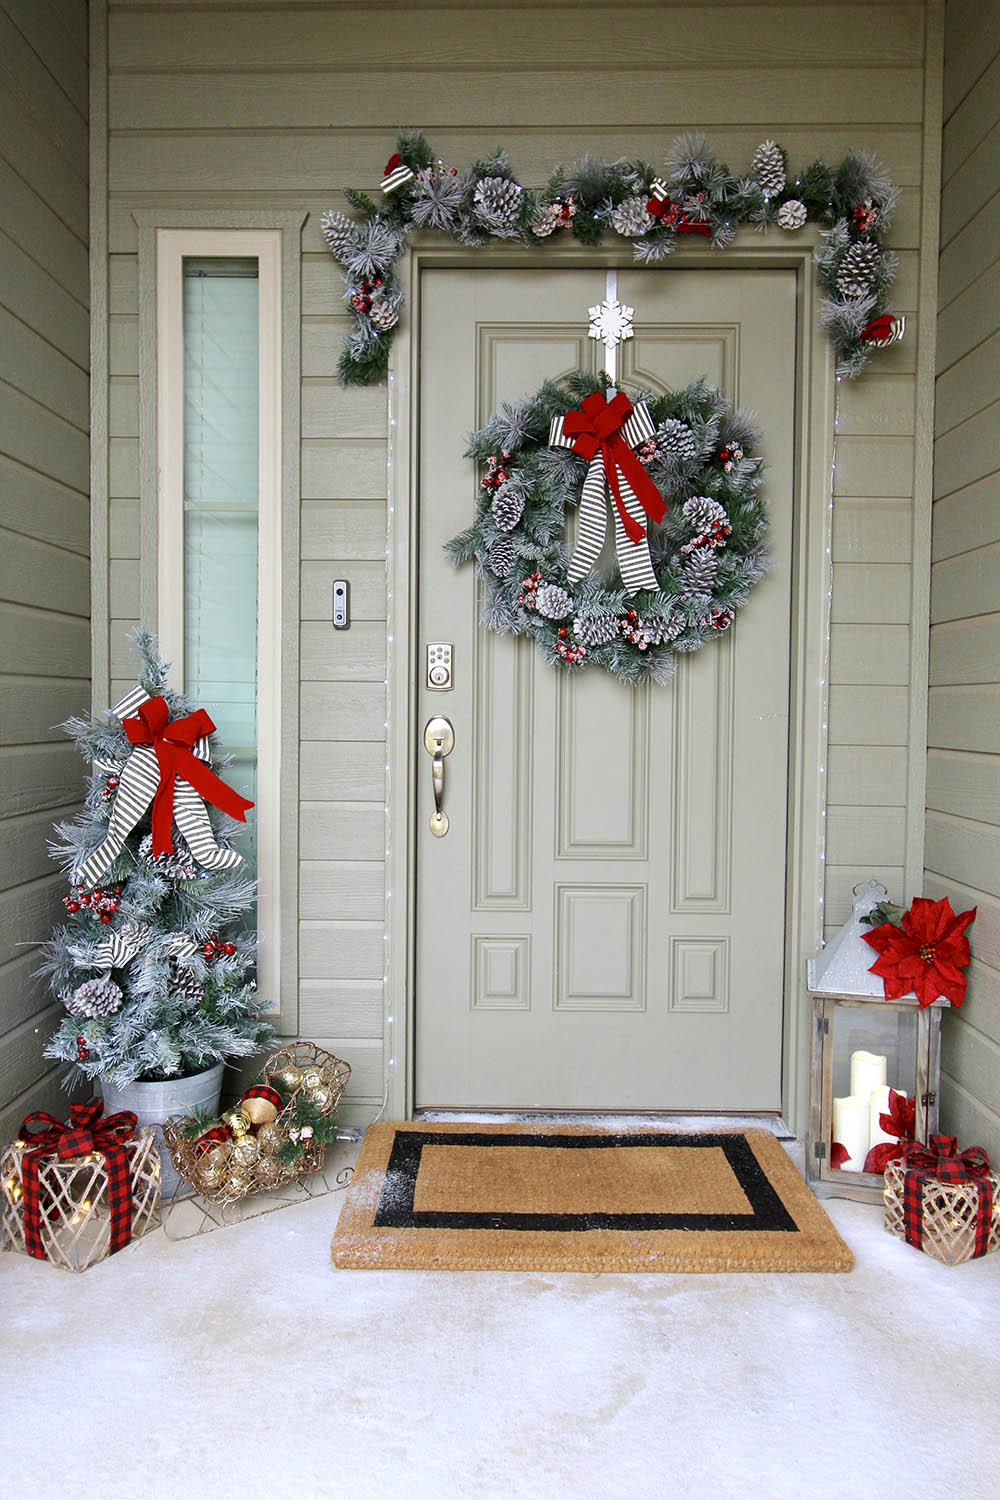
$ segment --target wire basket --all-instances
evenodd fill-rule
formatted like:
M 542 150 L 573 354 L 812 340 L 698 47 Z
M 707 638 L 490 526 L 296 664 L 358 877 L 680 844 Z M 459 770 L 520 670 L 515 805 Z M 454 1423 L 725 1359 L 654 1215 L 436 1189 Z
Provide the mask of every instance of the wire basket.
M 257 1082 L 276 1088 L 286 1101 L 276 1119 L 236 1139 L 207 1141 L 204 1136 L 194 1139 L 184 1132 L 191 1127 L 187 1117 L 171 1117 L 162 1128 L 177 1174 L 207 1200 L 221 1204 L 232 1203 L 256 1193 L 265 1192 L 322 1170 L 327 1145 L 313 1138 L 296 1124 L 297 1106 L 303 1097 L 311 1101 L 321 1116 L 332 1116 L 352 1072 L 349 1064 L 308 1041 L 294 1041 L 269 1058 Z M 300 1148 L 294 1163 L 280 1160 L 281 1149 L 291 1142 Z

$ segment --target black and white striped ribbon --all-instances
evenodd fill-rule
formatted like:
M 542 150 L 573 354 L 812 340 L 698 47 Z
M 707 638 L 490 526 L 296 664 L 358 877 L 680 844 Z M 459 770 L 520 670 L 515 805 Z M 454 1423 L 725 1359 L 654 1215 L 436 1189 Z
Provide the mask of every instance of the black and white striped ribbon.
M 89 887 L 102 877 L 123 848 L 129 834 L 150 806 L 160 784 L 159 768 L 154 749 L 150 746 L 135 745 L 120 773 L 107 835 L 100 845 L 72 872 L 72 880 L 77 885 Z M 195 860 L 205 869 L 217 871 L 234 867 L 242 862 L 242 857 L 235 849 L 224 849 L 217 843 L 202 797 L 178 776 L 174 786 L 173 817 Z M 150 697 L 141 686 L 136 686 L 114 707 L 113 713 L 121 720 L 133 715 Z M 210 762 L 209 740 L 203 735 L 195 744 L 191 753 L 206 763 Z
M 69 949 L 72 957 L 80 964 L 108 971 L 126 966 L 148 945 L 153 932 L 149 924 L 133 920 L 125 922 L 119 932 L 110 934 L 90 950 L 82 947 Z M 184 932 L 171 935 L 162 948 L 162 956 L 190 956 L 198 951 L 198 943 Z
M 634 544 L 625 531 L 618 509 L 610 495 L 601 454 L 599 450 L 590 461 L 581 494 L 576 544 L 568 572 L 569 583 L 578 583 L 591 572 L 603 548 L 607 531 L 607 514 L 609 502 L 613 511 L 616 561 L 626 590 L 631 596 L 644 589 L 654 589 L 658 586 L 650 555 L 647 535 Z M 646 404 L 640 401 L 636 403 L 621 432 L 622 439 L 634 450 L 651 437 L 655 429 Z M 617 478 L 625 511 L 646 531 L 649 518 L 620 470 Z M 563 434 L 564 416 L 558 416 L 550 422 L 550 445 L 572 448 L 575 439 Z
M 386 173 L 381 182 L 381 189 L 384 195 L 388 197 L 399 188 L 414 178 L 414 174 L 410 167 L 401 162 L 390 171 Z

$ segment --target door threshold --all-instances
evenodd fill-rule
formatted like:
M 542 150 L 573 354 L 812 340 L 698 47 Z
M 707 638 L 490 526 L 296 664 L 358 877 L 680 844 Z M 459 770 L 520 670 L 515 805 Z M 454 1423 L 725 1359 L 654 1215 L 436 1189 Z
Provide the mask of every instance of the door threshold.
M 767 1130 L 780 1140 L 795 1140 L 795 1135 L 779 1113 L 637 1111 L 633 1112 L 601 1111 L 423 1109 L 414 1111 L 414 1120 L 438 1123 L 496 1123 L 564 1122 L 570 1124 L 591 1124 L 609 1127 L 642 1126 L 695 1132 L 715 1129 L 752 1128 Z

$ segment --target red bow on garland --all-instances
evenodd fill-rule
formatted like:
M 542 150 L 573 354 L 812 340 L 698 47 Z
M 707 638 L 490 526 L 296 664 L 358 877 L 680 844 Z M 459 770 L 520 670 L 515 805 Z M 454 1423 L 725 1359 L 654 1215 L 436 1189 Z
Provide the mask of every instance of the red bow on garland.
M 889 1089 L 889 1113 L 878 1115 L 881 1129 L 897 1138 L 895 1142 L 881 1142 L 871 1148 L 867 1154 L 863 1170 L 872 1173 L 883 1173 L 888 1162 L 902 1157 L 904 1153 L 904 1144 L 913 1140 L 915 1132 L 915 1098 L 907 1098 L 905 1094 Z
M 172 853 L 171 827 L 173 816 L 175 782 L 178 777 L 192 786 L 204 799 L 239 821 L 245 821 L 245 812 L 255 805 L 226 784 L 192 753 L 192 748 L 199 739 L 214 732 L 215 726 L 205 709 L 198 709 L 185 717 L 169 722 L 168 706 L 162 697 L 154 697 L 140 706 L 136 717 L 125 718 L 123 727 L 131 744 L 153 747 L 161 776 L 152 807 L 153 856 Z
M 657 179 L 653 186 L 646 208 L 650 215 L 662 221 L 664 227 L 670 227 L 679 233 L 699 233 L 711 238 L 711 228 L 709 223 L 703 220 L 691 219 L 685 210 L 667 195 L 664 185 Z
M 937 902 L 918 896 L 901 918 L 901 928 L 888 921 L 861 936 L 880 955 L 869 971 L 882 977 L 886 999 L 895 999 L 914 991 L 922 1008 L 929 1006 L 941 994 L 958 1007 L 964 1002 L 967 978 L 959 970 L 970 962 L 969 941 L 962 935 L 977 915 L 977 908 L 955 915 L 946 896 Z
M 934 1182 L 957 1183 L 967 1181 L 978 1182 L 978 1187 L 973 1258 L 985 1255 L 988 1249 L 993 1205 L 993 1192 L 989 1174 L 990 1164 L 986 1151 L 980 1147 L 971 1147 L 958 1154 L 956 1138 L 943 1135 L 933 1135 L 928 1146 L 915 1142 L 906 1143 L 902 1152 L 906 1168 L 904 1183 L 904 1234 L 907 1243 L 921 1249 L 923 1226 L 923 1186 Z
M 69 1126 L 49 1113 L 39 1111 L 28 1115 L 22 1123 L 20 1134 L 30 1148 L 22 1157 L 21 1168 L 24 1211 L 25 1247 L 28 1254 L 40 1259 L 47 1258 L 41 1236 L 41 1198 L 39 1171 L 41 1164 L 52 1157 L 67 1160 L 98 1152 L 104 1156 L 107 1179 L 107 1202 L 110 1219 L 109 1255 L 123 1248 L 131 1239 L 132 1175 L 125 1143 L 132 1140 L 137 1121 L 135 1113 L 124 1111 L 102 1119 L 103 1105 L 99 1099 L 86 1104 L 71 1104 Z M 41 1131 L 34 1128 L 36 1122 L 42 1126 Z
M 571 449 L 589 463 L 600 450 L 605 475 L 624 530 L 634 544 L 640 543 L 646 534 L 645 528 L 628 514 L 621 495 L 619 473 L 627 481 L 646 514 L 654 521 L 661 521 L 667 508 L 659 490 L 620 434 L 633 410 L 632 402 L 620 391 L 609 404 L 602 392 L 594 392 L 582 401 L 580 410 L 572 410 L 564 416 L 563 431 L 566 436 L 574 438 Z

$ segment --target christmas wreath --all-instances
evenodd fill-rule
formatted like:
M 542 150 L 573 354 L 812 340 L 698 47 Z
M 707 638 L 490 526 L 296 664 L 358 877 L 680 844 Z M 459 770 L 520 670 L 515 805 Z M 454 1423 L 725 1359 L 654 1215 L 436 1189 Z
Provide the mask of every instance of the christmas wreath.
M 761 495 L 762 459 L 753 452 L 760 438 L 749 415 L 733 410 L 720 391 L 700 379 L 679 392 L 658 396 L 642 391 L 616 391 L 606 376 L 579 371 L 560 381 L 546 381 L 538 392 L 503 406 L 469 441 L 467 455 L 482 467 L 475 522 L 446 545 L 457 565 L 473 560 L 483 584 L 482 624 L 500 634 L 532 634 L 548 662 L 574 669 L 597 664 L 629 683 L 669 680 L 678 653 L 693 651 L 728 628 L 766 568 L 766 509 Z M 576 544 L 571 557 L 564 536 L 567 508 L 580 505 Z M 616 568 L 602 567 L 600 560 L 609 518 L 614 532 Z
M 353 188 L 344 195 L 361 220 L 330 209 L 320 222 L 329 249 L 344 269 L 345 298 L 356 319 L 338 367 L 344 384 L 370 384 L 385 378 L 392 338 L 404 301 L 395 268 L 410 229 L 439 231 L 473 248 L 498 239 L 540 247 L 568 234 L 584 245 L 597 246 L 607 231 L 633 244 L 637 264 L 657 264 L 683 242 L 726 248 L 742 224 L 794 234 L 810 221 L 824 226 L 816 260 L 823 293 L 819 313 L 834 347 L 841 375 L 857 376 L 874 350 L 901 338 L 905 321 L 886 310 L 897 259 L 883 245 L 899 192 L 871 154 L 851 150 L 835 168 L 818 159 L 791 177 L 784 149 L 771 139 L 759 144 L 745 173 L 737 176 L 715 157 L 703 136 L 681 136 L 667 150 L 664 176 L 642 161 L 621 158 L 609 163 L 589 154 L 570 168 L 557 167 L 543 190 L 519 184 L 503 150 L 461 171 L 436 157 L 420 131 L 400 135 L 381 182 L 382 203 Z

